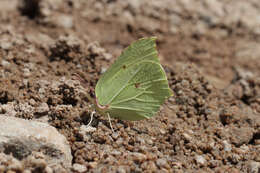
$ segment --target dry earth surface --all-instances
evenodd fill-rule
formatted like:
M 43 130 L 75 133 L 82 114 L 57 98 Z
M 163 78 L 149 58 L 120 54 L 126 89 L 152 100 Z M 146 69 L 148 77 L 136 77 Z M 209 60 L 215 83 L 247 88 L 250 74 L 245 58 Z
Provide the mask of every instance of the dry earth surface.
M 127 173 L 172 172 L 241 172 L 260 173 L 260 23 L 260 4 L 258 0 L 133 0 L 0 0 L 0 115 L 3 129 L 0 133 L 0 172 L 42 172 L 47 173 L 58 172 L 90 172 L 94 173 L 105 172 Z M 162 107 L 157 115 L 150 119 L 136 122 L 123 121 L 111 119 L 115 132 L 111 131 L 107 117 L 95 115 L 91 128 L 86 128 L 90 115 L 89 102 L 86 96 L 87 91 L 94 97 L 94 88 L 100 76 L 113 62 L 126 46 L 140 37 L 157 36 L 159 57 L 164 67 L 174 94 Z M 86 81 L 87 86 L 83 87 L 72 77 L 72 73 L 79 73 Z M 33 129 L 38 127 L 39 135 L 27 129 L 29 125 L 21 125 L 25 122 L 19 119 L 27 119 Z M 24 137 L 18 136 L 7 129 L 14 129 L 18 131 L 24 128 Z M 61 139 L 54 130 L 65 136 L 69 147 Z M 47 124 L 44 129 L 38 122 Z M 68 162 L 62 160 L 71 157 Z

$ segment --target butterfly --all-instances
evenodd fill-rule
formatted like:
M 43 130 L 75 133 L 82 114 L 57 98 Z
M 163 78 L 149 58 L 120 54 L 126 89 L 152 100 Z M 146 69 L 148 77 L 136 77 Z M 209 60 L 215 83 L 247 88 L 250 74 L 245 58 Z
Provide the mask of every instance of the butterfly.
M 158 53 L 156 49 L 156 39 L 154 36 L 149 38 L 142 38 L 128 46 L 117 59 L 101 77 L 98 81 L 95 90 L 96 97 L 95 101 L 87 94 L 88 99 L 95 105 L 95 110 L 102 115 L 108 115 L 111 128 L 113 130 L 110 119 L 110 116 L 114 118 L 133 121 L 147 119 L 155 115 L 158 111 L 160 107 L 165 101 L 168 98 L 173 95 L 173 93 L 168 84 L 166 74 L 158 58 Z M 94 110 L 91 115 L 91 119 L 87 127 L 91 124 L 94 112 Z M 83 79 L 79 78 L 79 80 L 83 83 Z

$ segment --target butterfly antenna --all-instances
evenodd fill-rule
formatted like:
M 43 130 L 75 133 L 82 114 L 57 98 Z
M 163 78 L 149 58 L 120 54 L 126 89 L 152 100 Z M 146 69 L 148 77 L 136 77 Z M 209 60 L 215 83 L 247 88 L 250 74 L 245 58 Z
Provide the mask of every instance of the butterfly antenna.
M 112 126 L 111 119 L 109 113 L 107 113 L 108 117 L 108 118 L 112 132 L 114 133 L 114 130 Z
M 86 127 L 92 126 L 91 125 L 93 119 L 93 115 L 97 112 L 94 111 L 92 112 L 91 113 L 91 117 L 89 122 Z

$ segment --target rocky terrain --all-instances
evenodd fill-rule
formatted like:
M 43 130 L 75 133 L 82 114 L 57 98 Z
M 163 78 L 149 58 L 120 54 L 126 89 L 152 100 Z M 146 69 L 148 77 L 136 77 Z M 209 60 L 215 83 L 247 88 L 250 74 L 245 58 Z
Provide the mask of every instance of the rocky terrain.
M 130 0 L 0 0 L 0 172 L 50 173 L 71 172 L 79 173 L 88 172 L 97 173 L 101 172 L 128 173 L 206 172 L 233 173 L 243 172 L 260 173 L 260 28 L 260 3 L 256 0 Z M 85 93 L 94 97 L 94 88 L 99 78 L 129 44 L 137 39 L 156 35 L 160 60 L 166 72 L 170 87 L 175 93 L 161 108 L 157 115 L 150 119 L 134 122 L 112 119 L 114 133 L 110 128 L 108 118 L 96 114 L 90 128 L 86 126 L 90 119 L 90 103 Z M 79 81 L 72 79 L 75 72 L 85 79 L 87 86 L 82 86 Z

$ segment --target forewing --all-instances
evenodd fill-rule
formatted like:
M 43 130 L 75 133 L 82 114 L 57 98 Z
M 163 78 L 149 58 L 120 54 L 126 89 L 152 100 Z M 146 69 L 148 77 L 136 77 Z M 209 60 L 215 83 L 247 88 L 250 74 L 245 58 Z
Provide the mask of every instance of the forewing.
M 101 77 L 98 82 L 95 89 L 95 93 L 98 100 L 99 104 L 104 105 L 109 105 L 111 102 L 111 100 L 117 92 L 119 90 L 126 85 L 133 74 L 131 73 L 135 70 L 134 69 L 126 71 L 126 69 L 130 69 L 130 67 L 141 61 L 148 60 L 155 62 L 159 62 L 157 53 L 156 49 L 155 38 L 148 38 L 144 39 L 141 39 L 136 42 L 132 43 L 129 47 L 125 49 L 115 62 L 111 66 Z M 124 75 L 121 74 L 124 73 Z

